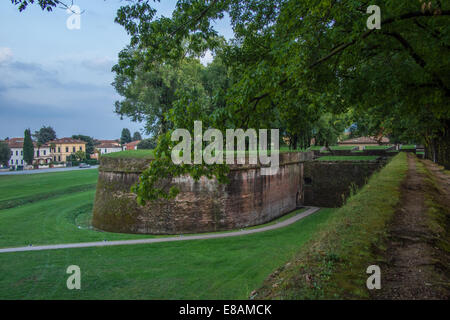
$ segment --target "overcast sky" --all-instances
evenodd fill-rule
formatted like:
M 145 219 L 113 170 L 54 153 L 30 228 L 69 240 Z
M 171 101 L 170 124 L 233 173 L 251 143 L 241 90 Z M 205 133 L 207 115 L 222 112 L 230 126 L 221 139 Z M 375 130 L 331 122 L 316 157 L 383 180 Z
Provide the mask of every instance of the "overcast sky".
M 43 12 L 35 5 L 31 5 L 22 14 L 9 1 L 0 1 L 0 139 L 7 137 L 21 137 L 26 128 L 30 128 L 33 132 L 44 125 L 54 127 L 58 137 L 64 137 L 79 134 L 89 135 L 99 139 L 112 139 L 119 138 L 123 127 L 128 127 L 132 132 L 141 130 L 144 124 L 134 123 L 126 118 L 122 120 L 114 112 L 114 102 L 120 98 L 111 85 L 114 77 L 111 68 L 117 61 L 118 54 L 129 42 L 129 38 L 121 26 L 113 22 L 118 8 L 126 2 L 118 0 L 75 0 L 74 4 L 78 5 L 84 12 L 81 16 L 81 28 L 77 30 L 68 30 L 66 22 L 70 15 L 60 8 L 51 13 Z M 166 0 L 153 5 L 158 9 L 158 15 L 170 16 L 175 6 L 176 0 Z M 217 30 L 227 38 L 232 37 L 232 32 L 226 19 L 217 23 Z M 203 62 L 207 63 L 210 57 L 205 57 Z

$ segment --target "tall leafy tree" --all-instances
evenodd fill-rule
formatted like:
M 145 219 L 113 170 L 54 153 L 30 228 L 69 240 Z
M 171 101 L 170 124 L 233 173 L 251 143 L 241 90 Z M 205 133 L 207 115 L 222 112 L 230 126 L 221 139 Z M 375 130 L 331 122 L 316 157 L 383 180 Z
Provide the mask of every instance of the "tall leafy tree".
M 73 135 L 72 138 L 75 139 L 77 139 L 86 142 L 86 156 L 90 158 L 90 155 L 94 154 L 95 150 L 94 139 L 91 137 L 83 135 Z
M 233 0 L 219 1 L 190 0 L 179 1 L 171 18 L 157 17 L 149 2 L 135 3 L 120 9 L 116 19 L 130 35 L 133 54 L 121 53 L 119 61 L 121 72 L 133 78 L 138 70 L 152 70 L 153 65 L 178 65 L 186 56 L 193 57 L 203 55 L 207 49 L 213 51 L 226 67 L 228 78 L 233 79 L 224 97 L 224 107 L 211 113 L 211 101 L 201 88 L 188 80 L 176 91 L 178 96 L 168 114 L 174 128 L 180 127 L 192 130 L 193 120 L 201 120 L 209 126 L 221 129 L 226 127 L 257 128 L 278 124 L 283 126 L 285 132 L 304 139 L 315 130 L 314 124 L 322 129 L 318 138 L 328 142 L 334 140 L 335 133 L 326 130 L 328 125 L 346 114 L 369 115 L 373 118 L 370 130 L 373 134 L 381 132 L 394 134 L 407 124 L 417 124 L 414 133 L 409 129 L 409 138 L 416 137 L 436 154 L 433 158 L 449 166 L 450 152 L 448 134 L 450 127 L 449 89 L 450 85 L 450 66 L 447 62 L 450 45 L 449 28 L 450 3 L 439 1 L 375 1 L 370 5 L 379 5 L 382 14 L 381 29 L 367 29 L 367 3 L 360 1 Z M 224 171 L 214 166 L 173 167 L 164 156 L 171 151 L 170 135 L 166 134 L 159 141 L 156 158 L 142 178 L 146 183 L 139 184 L 136 190 L 143 199 L 162 195 L 165 191 L 154 189 L 157 179 L 188 173 L 195 177 L 201 174 L 220 176 Z M 213 22 L 225 15 L 229 14 L 235 37 L 225 43 L 219 41 Z M 304 132 L 295 129 L 295 122 L 283 123 L 292 118 L 298 119 L 300 124 L 313 124 Z
M 31 134 L 30 129 L 26 129 L 24 133 L 23 153 L 23 158 L 25 162 L 29 165 L 33 165 L 34 153 L 34 149 L 33 142 L 31 138 Z
M 142 137 L 140 133 L 138 132 L 134 132 L 132 140 L 134 141 L 138 141 L 142 140 Z
M 131 134 L 129 129 L 128 128 L 124 128 L 122 131 L 121 137 L 120 142 L 121 140 L 121 144 L 125 144 L 131 142 L 132 142 Z
M 50 141 L 54 140 L 57 138 L 55 130 L 50 126 L 43 126 L 43 127 L 34 133 L 33 136 L 40 145 L 43 145 Z
M 0 164 L 6 166 L 10 165 L 9 164 L 9 161 L 11 157 L 11 150 L 8 145 L 8 144 L 4 142 L 0 142 Z

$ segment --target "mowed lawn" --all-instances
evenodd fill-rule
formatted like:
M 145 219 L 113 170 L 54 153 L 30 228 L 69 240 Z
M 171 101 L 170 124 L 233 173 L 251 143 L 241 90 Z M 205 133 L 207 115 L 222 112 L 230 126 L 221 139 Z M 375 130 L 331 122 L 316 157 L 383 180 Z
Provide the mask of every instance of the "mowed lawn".
M 98 169 L 91 170 L 69 171 L 65 172 L 47 173 L 27 175 L 0 175 L 0 209 L 15 207 L 23 204 L 41 200 L 68 193 L 90 189 L 94 190 L 98 176 Z
M 319 212 L 282 229 L 232 238 L 138 245 L 106 247 L 0 254 L 0 299 L 246 299 L 252 290 L 257 289 L 271 272 L 291 259 L 301 246 L 322 228 L 324 224 L 334 213 L 334 209 L 324 209 Z M 89 223 L 95 190 L 61 193 L 55 192 L 52 197 L 16 206 L 12 208 L 0 210 L 0 247 L 77 242 L 101 240 L 130 239 L 149 237 L 145 235 L 132 235 L 101 232 L 90 228 Z M 76 172 L 7 177 L 8 181 L 0 179 L 1 200 L 8 198 L 6 184 L 13 189 L 21 189 L 23 193 L 14 191 L 14 196 L 20 198 L 34 197 L 37 193 L 54 193 L 54 183 L 63 188 L 69 188 L 74 185 L 90 184 L 97 179 L 97 169 Z M 67 275 L 66 270 L 69 265 L 78 265 L 81 269 L 81 290 L 68 290 L 66 286 Z M 47 187 L 36 191 L 40 175 Z M 27 177 L 34 187 L 27 185 Z M 67 174 L 65 181 L 61 174 Z

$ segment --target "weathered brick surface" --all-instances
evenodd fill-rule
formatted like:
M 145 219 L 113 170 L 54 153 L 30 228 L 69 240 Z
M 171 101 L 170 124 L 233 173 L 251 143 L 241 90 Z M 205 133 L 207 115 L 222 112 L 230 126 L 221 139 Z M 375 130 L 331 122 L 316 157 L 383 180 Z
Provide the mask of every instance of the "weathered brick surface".
M 135 195 L 130 192 L 130 188 L 138 181 L 139 173 L 149 164 L 149 160 L 135 159 L 131 160 L 109 159 L 101 162 L 100 171 L 93 213 L 93 225 L 98 228 L 107 231 L 131 233 L 170 234 L 192 233 L 236 229 L 264 223 L 295 209 L 298 201 L 303 201 L 302 186 L 303 161 L 312 160 L 313 153 L 292 153 L 280 154 L 280 167 L 277 175 L 267 176 L 261 176 L 261 167 L 254 165 L 233 165 L 229 174 L 230 184 L 222 185 L 213 180 L 203 177 L 197 182 L 188 176 L 177 178 L 172 181 L 179 187 L 180 192 L 176 199 L 150 203 L 143 207 L 136 203 Z
M 340 161 L 332 162 L 316 161 L 306 162 L 304 165 L 304 205 L 323 207 L 337 207 L 341 206 L 350 193 L 352 185 L 358 188 L 363 186 L 372 173 L 376 171 L 385 165 L 386 161 L 381 160 L 379 161 L 347 161 L 349 162 Z

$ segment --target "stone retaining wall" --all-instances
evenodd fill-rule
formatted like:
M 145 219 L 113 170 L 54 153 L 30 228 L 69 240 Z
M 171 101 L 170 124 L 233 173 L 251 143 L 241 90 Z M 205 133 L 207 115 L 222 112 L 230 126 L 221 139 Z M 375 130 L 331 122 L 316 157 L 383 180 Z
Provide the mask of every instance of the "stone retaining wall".
M 303 194 L 303 170 L 304 162 L 313 160 L 313 152 L 292 152 L 280 154 L 280 167 L 277 174 L 270 176 L 262 176 L 260 166 L 233 165 L 229 174 L 230 184 L 220 185 L 216 180 L 203 177 L 198 181 L 194 181 L 189 175 L 172 180 L 181 191 L 174 200 L 161 200 L 140 207 L 136 202 L 135 195 L 130 192 L 130 188 L 138 181 L 139 175 L 148 166 L 150 159 L 123 159 L 103 157 L 100 162 L 99 175 L 93 213 L 93 226 L 106 231 L 129 233 L 162 234 L 177 234 L 207 232 L 242 228 L 265 223 L 293 210 L 304 201 Z

